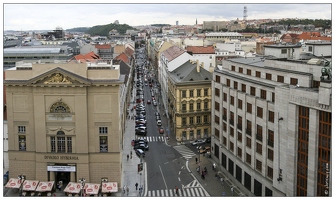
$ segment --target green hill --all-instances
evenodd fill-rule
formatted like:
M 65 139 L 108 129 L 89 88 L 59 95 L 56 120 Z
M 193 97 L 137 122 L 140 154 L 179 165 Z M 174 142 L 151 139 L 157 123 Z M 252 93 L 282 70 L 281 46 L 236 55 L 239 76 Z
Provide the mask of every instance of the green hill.
M 112 24 L 103 25 L 99 25 L 91 27 L 92 28 L 86 27 L 81 27 L 77 28 L 67 29 L 67 31 L 72 32 L 83 32 L 91 35 L 92 36 L 98 35 L 101 36 L 108 36 L 109 31 L 113 30 L 114 29 L 118 31 L 121 35 L 126 33 L 127 30 L 136 30 L 136 29 L 126 24 L 118 24 L 110 23 Z

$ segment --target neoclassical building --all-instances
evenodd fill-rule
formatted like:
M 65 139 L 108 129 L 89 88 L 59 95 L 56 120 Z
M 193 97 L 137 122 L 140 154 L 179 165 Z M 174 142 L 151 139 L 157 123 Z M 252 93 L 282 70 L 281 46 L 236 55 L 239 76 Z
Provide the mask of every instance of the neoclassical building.
M 106 178 L 110 181 L 117 182 L 120 187 L 122 166 L 121 161 L 122 138 L 124 119 L 121 102 L 122 90 L 124 86 L 124 76 L 120 75 L 119 66 L 105 63 L 96 63 L 80 63 L 76 62 L 68 63 L 17 63 L 16 67 L 6 70 L 4 84 L 6 86 L 8 134 L 8 151 L 10 178 L 23 174 L 27 180 L 52 181 L 63 181 L 64 185 L 69 182 L 76 182 L 81 178 L 85 178 L 88 183 L 100 183 L 102 178 Z

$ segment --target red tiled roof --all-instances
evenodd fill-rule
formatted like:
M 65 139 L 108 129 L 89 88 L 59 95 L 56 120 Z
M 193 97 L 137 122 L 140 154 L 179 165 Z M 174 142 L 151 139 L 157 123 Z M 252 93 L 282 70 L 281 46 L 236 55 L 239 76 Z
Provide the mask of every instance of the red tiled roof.
M 126 54 L 130 56 L 132 56 L 134 52 L 131 48 L 127 47 L 125 51 Z
M 96 54 L 92 51 L 93 52 L 90 52 L 84 55 L 82 54 L 77 55 L 71 58 L 70 61 L 76 60 L 77 61 L 84 62 L 92 60 L 100 59 L 100 56 Z
M 321 36 L 321 33 L 319 32 L 304 32 L 298 36 L 298 39 L 303 40 L 301 39 L 306 40 L 322 40 L 331 41 L 332 38 L 330 37 L 325 37 Z
M 113 59 L 114 60 L 121 60 L 126 63 L 129 63 L 129 59 L 127 55 L 123 52 L 124 53 L 122 53 Z
M 101 45 L 97 44 L 96 43 L 95 48 L 100 49 L 110 49 L 111 47 L 111 45 Z
M 187 52 L 191 52 L 193 54 L 215 54 L 215 51 L 214 46 L 209 46 L 205 47 L 201 46 L 189 46 L 187 47 L 186 48 Z

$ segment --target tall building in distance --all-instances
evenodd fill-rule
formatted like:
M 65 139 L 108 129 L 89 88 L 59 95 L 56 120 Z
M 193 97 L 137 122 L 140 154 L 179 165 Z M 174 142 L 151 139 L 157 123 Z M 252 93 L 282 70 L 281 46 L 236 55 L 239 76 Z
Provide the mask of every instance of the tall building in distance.
M 180 25 L 179 24 L 179 21 L 176 21 L 176 26 Z
M 315 57 L 310 57 L 306 54 L 301 55 L 301 45 L 265 45 L 265 56 L 252 58 L 235 58 L 222 61 L 222 65 L 215 70 L 213 76 L 212 105 L 212 141 L 214 160 L 220 163 L 228 176 L 243 192 L 249 196 L 332 196 L 331 191 L 332 184 L 330 180 L 332 176 L 330 155 L 331 149 L 331 76 L 328 72 L 331 58 L 331 42 L 316 42 L 314 43 L 306 43 L 308 51 L 313 53 Z
M 247 6 L 244 6 L 243 15 L 243 20 L 246 21 L 247 19 L 247 15 L 248 17 L 247 12 Z

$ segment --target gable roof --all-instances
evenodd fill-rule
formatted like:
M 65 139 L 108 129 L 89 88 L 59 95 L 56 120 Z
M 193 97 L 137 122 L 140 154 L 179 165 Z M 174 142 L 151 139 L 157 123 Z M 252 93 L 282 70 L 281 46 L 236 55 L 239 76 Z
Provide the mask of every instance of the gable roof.
M 69 61 L 75 61 L 86 62 L 90 62 L 91 60 L 95 60 L 100 59 L 100 56 L 96 54 L 92 51 L 84 55 L 82 54 L 77 55 L 71 58 Z
M 170 62 L 174 59 L 178 57 L 184 53 L 186 52 L 186 51 L 177 46 L 172 46 L 170 47 L 164 51 L 162 53 L 163 56 Z
M 134 52 L 131 48 L 127 47 L 125 51 L 125 53 L 129 56 L 133 56 Z
M 215 50 L 214 46 L 206 46 L 208 47 L 200 46 L 189 46 L 187 47 L 186 48 L 186 49 L 188 53 L 197 54 L 215 54 Z
M 111 47 L 111 45 L 105 45 L 95 44 L 95 48 L 100 49 L 110 49 Z
M 122 61 L 126 63 L 129 63 L 130 61 L 126 53 L 122 52 L 120 55 L 116 56 L 113 60 Z
M 200 67 L 200 72 L 197 72 L 197 64 L 189 61 L 187 61 L 179 67 L 174 70 L 171 72 L 170 73 L 170 77 L 176 82 L 186 82 L 195 81 L 193 82 L 202 81 L 209 81 L 209 83 L 212 79 L 212 74 L 204 68 Z

